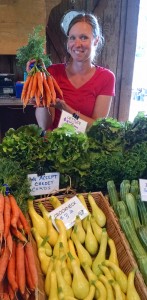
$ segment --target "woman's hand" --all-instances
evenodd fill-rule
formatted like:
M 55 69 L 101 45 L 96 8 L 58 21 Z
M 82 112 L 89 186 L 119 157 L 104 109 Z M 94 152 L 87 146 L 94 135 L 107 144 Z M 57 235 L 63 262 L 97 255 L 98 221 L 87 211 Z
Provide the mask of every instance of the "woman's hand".
M 51 106 L 56 108 L 57 109 L 62 110 L 60 111 L 64 110 L 67 111 L 67 106 L 66 102 L 62 99 L 57 98 L 56 100 L 56 104 L 51 104 Z
M 31 69 L 30 65 L 34 63 L 36 63 L 36 59 L 31 59 L 33 60 L 29 60 L 26 65 L 26 72 L 29 73 Z M 39 66 L 40 64 L 45 70 L 46 68 L 43 62 L 40 60 L 39 62 Z

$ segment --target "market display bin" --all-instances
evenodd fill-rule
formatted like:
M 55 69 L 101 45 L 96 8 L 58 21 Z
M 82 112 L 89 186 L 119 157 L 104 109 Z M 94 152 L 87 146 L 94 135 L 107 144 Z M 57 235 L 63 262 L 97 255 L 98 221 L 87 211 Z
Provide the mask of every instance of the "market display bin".
M 95 200 L 98 206 L 102 209 L 106 216 L 107 221 L 106 222 L 106 227 L 109 237 L 110 237 L 114 240 L 116 247 L 118 255 L 119 264 L 121 268 L 125 273 L 126 275 L 135 267 L 137 267 L 137 264 L 133 255 L 132 250 L 131 250 L 128 242 L 124 234 L 121 229 L 116 216 L 107 199 L 108 198 L 105 198 L 101 192 L 95 192 L 91 193 Z M 141 300 L 147 300 L 147 287 L 144 282 L 143 278 L 140 272 L 141 271 L 137 271 L 135 277 L 135 285 L 138 292 L 140 296 Z M 44 292 L 44 279 L 42 274 L 37 256 L 35 241 L 34 242 L 32 237 L 32 240 L 34 248 L 39 276 L 40 281 L 39 284 L 39 300 L 43 300 L 46 299 Z M 49 198 L 42 198 L 34 200 L 34 206 L 37 212 L 40 213 L 40 211 L 38 207 L 38 202 L 41 201 L 48 211 L 52 211 L 54 209 L 53 208 L 48 199 Z M 64 197 L 72 198 L 75 195 L 68 194 L 64 194 L 59 196 L 58 197 L 62 204 Z M 90 206 L 87 199 L 88 194 L 87 193 L 83 193 L 83 195 L 86 201 L 87 205 L 90 211 Z

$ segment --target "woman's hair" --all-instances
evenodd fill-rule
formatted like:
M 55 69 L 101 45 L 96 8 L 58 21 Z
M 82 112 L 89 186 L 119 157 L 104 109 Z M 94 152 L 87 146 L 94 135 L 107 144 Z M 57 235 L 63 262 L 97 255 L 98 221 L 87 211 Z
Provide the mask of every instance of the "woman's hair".
M 101 27 L 98 21 L 97 17 L 90 13 L 83 12 L 79 12 L 79 14 L 74 17 L 69 24 L 67 32 L 67 37 L 68 35 L 70 30 L 73 26 L 74 25 L 79 22 L 85 22 L 91 26 L 94 38 L 98 37 L 99 38 L 97 48 L 97 54 L 99 53 L 102 48 L 104 44 L 104 38 L 101 31 Z

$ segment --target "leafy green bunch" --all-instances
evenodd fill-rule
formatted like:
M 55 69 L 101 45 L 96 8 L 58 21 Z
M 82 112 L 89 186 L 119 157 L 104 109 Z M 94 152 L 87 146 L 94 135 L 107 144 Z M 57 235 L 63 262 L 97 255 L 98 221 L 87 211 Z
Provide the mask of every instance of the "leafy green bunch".
M 6 158 L 13 161 L 14 163 L 17 162 L 19 163 L 21 168 L 26 168 L 27 172 L 34 171 L 38 171 L 40 167 L 43 167 L 44 163 L 46 160 L 46 150 L 45 150 L 47 145 L 48 144 L 44 143 L 44 139 L 41 135 L 42 129 L 37 126 L 38 125 L 33 124 L 29 125 L 22 126 L 15 130 L 15 129 L 11 128 L 7 131 L 0 146 L 0 158 Z
M 57 128 L 52 131 L 47 133 L 46 138 L 46 142 L 48 145 L 48 151 L 46 154 L 47 164 L 52 167 L 52 171 L 59 171 L 62 176 L 62 178 L 67 175 L 72 178 L 75 186 L 79 178 L 86 174 L 87 170 L 90 166 L 88 148 L 89 150 L 89 143 L 87 135 L 83 133 L 76 133 L 76 132 L 73 126 L 68 124 L 64 124 L 61 128 Z
M 18 49 L 16 54 L 17 64 L 23 68 L 25 68 L 27 62 L 32 59 L 36 59 L 38 61 L 43 61 L 46 66 L 50 65 L 51 63 L 51 62 L 48 55 L 45 54 L 44 51 L 46 40 L 45 36 L 42 33 L 43 29 L 43 25 L 39 25 L 34 28 L 33 27 L 33 32 L 28 35 L 28 44 L 21 47 Z
M 96 143 L 97 141 L 97 146 L 99 146 L 101 150 L 104 150 L 108 152 L 115 151 L 123 151 L 124 140 L 125 130 L 125 124 L 117 121 L 118 120 L 108 117 L 110 118 L 103 118 L 97 119 L 89 129 L 87 132 L 88 137 L 95 140 Z

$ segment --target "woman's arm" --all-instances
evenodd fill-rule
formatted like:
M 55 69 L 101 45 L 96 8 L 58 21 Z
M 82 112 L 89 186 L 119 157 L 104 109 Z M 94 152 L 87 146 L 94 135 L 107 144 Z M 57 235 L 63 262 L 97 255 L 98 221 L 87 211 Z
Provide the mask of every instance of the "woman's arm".
M 103 95 L 99 95 L 96 100 L 94 109 L 92 117 L 94 118 L 92 119 L 104 118 L 108 116 L 110 109 L 112 100 L 112 96 Z
M 110 109 L 112 100 L 112 96 L 103 95 L 99 95 L 96 100 L 94 109 L 93 114 L 91 118 L 77 111 L 77 112 L 72 108 L 63 100 L 57 99 L 56 109 L 57 108 L 61 110 L 63 109 L 64 110 L 71 114 L 76 113 L 78 114 L 80 118 L 88 123 L 88 125 L 92 125 L 92 124 L 96 119 L 100 118 L 104 118 L 108 116 Z

